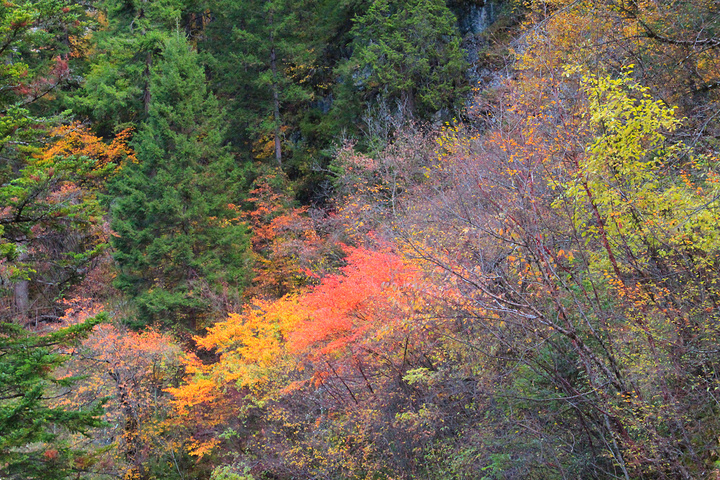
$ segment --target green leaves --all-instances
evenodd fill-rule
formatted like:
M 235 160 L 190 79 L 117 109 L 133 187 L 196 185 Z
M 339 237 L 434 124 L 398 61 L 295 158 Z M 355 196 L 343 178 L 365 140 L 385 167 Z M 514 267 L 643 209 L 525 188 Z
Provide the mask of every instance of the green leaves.
M 134 298 L 140 310 L 140 323 L 163 322 L 169 325 L 181 324 L 192 329 L 201 328 L 211 311 L 207 292 L 229 288 L 228 296 L 236 296 L 249 271 L 249 243 L 246 226 L 235 219 L 236 213 L 227 206 L 237 201 L 236 190 L 243 185 L 242 172 L 223 145 L 224 116 L 216 98 L 206 88 L 204 74 L 197 55 L 178 32 L 166 42 L 162 61 L 158 62 L 151 74 L 151 101 L 148 120 L 139 131 L 135 141 L 138 160 L 111 188 L 117 197 L 113 207 L 113 229 L 118 233 L 113 242 L 116 249 L 115 257 L 122 269 L 116 285 Z
M 91 260 L 103 253 L 105 245 L 94 232 L 102 217 L 103 211 L 95 196 L 78 188 L 89 177 L 96 161 L 85 156 L 55 157 L 53 162 L 45 162 L 35 159 L 22 170 L 19 177 L 0 187 L 0 204 L 5 206 L 0 216 L 0 258 L 11 261 L 11 276 L 15 279 L 29 280 L 30 276 L 46 266 L 44 262 L 52 262 L 55 274 L 62 278 L 77 278 Z M 59 245 L 63 238 L 74 237 L 75 249 L 69 247 L 61 252 L 47 252 L 42 246 L 45 239 L 56 237 Z M 16 260 L 19 252 L 24 252 L 22 263 Z
M 65 479 L 76 467 L 76 461 L 87 454 L 57 440 L 62 432 L 83 433 L 90 428 L 104 425 L 99 418 L 102 412 L 102 403 L 97 403 L 82 411 L 67 410 L 53 405 L 52 399 L 60 397 L 73 382 L 73 378 L 57 378 L 53 372 L 68 359 L 70 352 L 68 348 L 87 336 L 94 326 L 106 320 L 106 316 L 100 315 L 82 323 L 43 335 L 32 334 L 16 324 L 0 323 L 0 438 L 0 473 L 4 478 L 19 479 Z
M 585 157 L 581 159 L 573 181 L 567 184 L 566 196 L 582 203 L 586 201 L 594 203 L 603 221 L 603 227 L 611 237 L 618 236 L 633 255 L 641 255 L 649 248 L 658 248 L 668 252 L 689 247 L 707 252 L 717 249 L 715 226 L 720 219 L 717 201 L 719 191 L 716 183 L 707 181 L 714 175 L 711 165 L 717 162 L 697 155 L 681 142 L 669 142 L 667 135 L 675 130 L 681 123 L 675 116 L 674 109 L 652 98 L 648 89 L 630 79 L 630 70 L 621 76 L 616 78 L 587 75 L 582 77 L 581 87 L 588 100 L 588 110 L 584 118 L 598 135 L 587 147 Z M 587 219 L 588 210 L 578 209 L 575 217 L 576 225 L 593 223 Z
M 217 20 L 209 26 L 207 46 L 215 58 L 215 70 L 217 74 L 218 94 L 229 100 L 230 120 L 234 124 L 230 131 L 237 147 L 246 142 L 251 144 L 256 158 L 265 159 L 273 157 L 282 165 L 284 157 L 289 157 L 292 146 L 288 137 L 297 124 L 296 116 L 307 107 L 313 96 L 308 79 L 315 68 L 320 47 L 316 38 L 319 19 L 315 16 L 317 0 L 290 1 L 286 0 L 248 0 L 241 2 L 230 0 L 213 0 L 210 7 L 217 12 Z
M 460 46 L 460 39 L 455 27 L 455 19 L 442 0 L 412 0 L 405 2 L 391 2 L 387 0 L 376 0 L 364 15 L 356 17 L 354 26 L 351 32 L 354 36 L 354 50 L 346 68 L 347 82 L 355 86 L 365 101 L 385 101 L 392 104 L 397 101 L 409 102 L 410 111 L 425 119 L 443 109 L 455 109 L 468 89 L 464 79 L 466 64 Z

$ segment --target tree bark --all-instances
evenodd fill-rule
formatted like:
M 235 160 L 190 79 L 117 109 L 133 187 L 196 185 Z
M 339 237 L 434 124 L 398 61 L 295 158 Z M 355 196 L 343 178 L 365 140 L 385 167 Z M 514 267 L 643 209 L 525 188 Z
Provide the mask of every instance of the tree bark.
M 29 280 L 26 279 L 20 280 L 15 283 L 13 289 L 13 300 L 18 313 L 23 316 L 26 316 L 29 310 L 30 305 L 29 292 Z M 19 254 L 18 261 L 23 262 L 27 260 L 28 256 L 26 252 Z

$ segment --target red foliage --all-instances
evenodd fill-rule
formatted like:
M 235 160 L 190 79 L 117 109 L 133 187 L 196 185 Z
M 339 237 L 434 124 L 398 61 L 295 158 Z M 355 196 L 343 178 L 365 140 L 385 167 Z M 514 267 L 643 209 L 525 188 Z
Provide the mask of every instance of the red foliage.
M 250 209 L 242 214 L 250 226 L 253 234 L 251 241 L 255 257 L 255 276 L 253 280 L 254 285 L 246 292 L 249 297 L 270 295 L 280 297 L 296 290 L 305 283 L 307 276 L 305 272 L 308 265 L 322 263 L 318 260 L 333 247 L 331 239 L 321 239 L 316 230 L 316 222 L 309 213 L 307 207 L 294 207 L 287 180 L 282 173 L 270 173 L 257 179 L 245 206 Z
M 413 301 L 412 288 L 420 278 L 420 271 L 388 248 L 377 251 L 361 248 L 345 247 L 348 253 L 346 266 L 340 269 L 340 273 L 323 278 L 320 284 L 302 298 L 301 303 L 312 313 L 309 319 L 300 325 L 290 337 L 289 348 L 297 352 L 322 345 L 318 352 L 324 354 L 336 351 L 361 338 L 366 332 L 380 324 L 393 324 L 403 320 Z

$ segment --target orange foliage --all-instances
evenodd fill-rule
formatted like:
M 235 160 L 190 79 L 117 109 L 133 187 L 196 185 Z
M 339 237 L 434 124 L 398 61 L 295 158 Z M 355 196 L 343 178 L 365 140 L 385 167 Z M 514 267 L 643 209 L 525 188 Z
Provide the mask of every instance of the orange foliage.
M 627 2 L 600 2 L 592 1 L 545 0 L 528 2 L 530 8 L 523 48 L 517 52 L 517 67 L 529 75 L 560 76 L 563 65 L 583 65 L 590 71 L 618 71 L 618 66 L 635 64 L 643 66 L 635 72 L 641 83 L 652 87 L 667 103 L 690 107 L 699 100 L 694 95 L 702 95 L 715 90 L 720 70 L 719 43 L 711 37 L 718 18 L 717 3 L 710 0 L 690 0 L 683 2 L 669 3 L 646 0 Z
M 312 220 L 307 216 L 307 207 L 295 208 L 290 193 L 287 189 L 287 180 L 282 173 L 271 173 L 258 178 L 246 201 L 251 210 L 243 214 L 251 228 L 253 235 L 251 240 L 255 258 L 253 286 L 246 292 L 249 297 L 270 294 L 278 297 L 294 291 L 304 282 L 305 276 L 302 271 L 302 265 L 318 256 L 323 243 L 316 232 Z
M 113 140 L 108 144 L 91 132 L 89 128 L 76 122 L 72 124 L 59 126 L 50 133 L 59 139 L 48 146 L 43 152 L 38 155 L 39 164 L 45 163 L 52 164 L 54 157 L 83 156 L 95 160 L 94 172 L 104 171 L 112 165 L 114 170 L 121 168 L 122 164 L 127 161 L 136 162 L 137 160 L 134 153 L 127 144 L 132 134 L 132 128 L 126 129 L 117 134 Z
M 407 318 L 414 307 L 409 289 L 420 280 L 420 271 L 387 248 L 379 251 L 346 247 L 348 253 L 346 266 L 342 268 L 340 274 L 326 276 L 317 287 L 303 297 L 301 303 L 311 313 L 290 336 L 289 346 L 292 351 L 300 352 L 310 347 L 322 346 L 318 352 L 322 354 L 334 352 L 361 338 L 366 333 L 381 323 L 391 324 L 398 323 Z
M 109 453 L 115 457 L 108 460 L 119 470 L 129 475 L 142 469 L 142 465 L 159 447 L 156 443 L 161 440 L 162 421 L 168 409 L 167 398 L 163 393 L 163 388 L 172 382 L 178 373 L 181 349 L 170 336 L 151 329 L 139 333 L 130 331 L 112 324 L 101 324 L 96 326 L 90 336 L 72 352 L 72 360 L 64 366 L 66 376 L 77 376 L 82 378 L 69 393 L 58 400 L 58 404 L 77 408 L 92 404 L 102 399 L 108 399 L 104 420 L 110 425 L 101 437 L 117 439 L 116 448 Z M 87 299 L 79 298 L 71 301 L 64 317 L 64 325 L 79 323 L 101 311 L 100 306 Z
M 217 444 L 217 439 L 207 436 L 208 429 L 219 428 L 237 419 L 239 404 L 233 391 L 260 392 L 273 374 L 283 370 L 285 364 L 292 371 L 292 362 L 285 353 L 284 339 L 305 314 L 296 296 L 288 295 L 277 301 L 254 300 L 241 314 L 231 313 L 227 320 L 212 327 L 207 336 L 194 338 L 199 347 L 208 350 L 213 350 L 220 355 L 220 361 L 211 365 L 203 364 L 195 354 L 188 354 L 184 360 L 186 373 L 192 377 L 186 385 L 165 390 L 173 396 L 172 405 L 181 418 L 184 425 L 195 427 L 196 433 L 191 437 L 189 453 L 201 457 L 211 452 Z
M 305 370 L 304 357 L 311 362 L 324 358 L 336 358 L 349 348 L 364 341 L 380 341 L 397 330 L 405 330 L 404 324 L 420 311 L 424 304 L 418 290 L 422 283 L 420 270 L 396 254 L 388 247 L 376 251 L 365 248 L 345 247 L 347 265 L 341 268 L 339 273 L 324 277 L 318 285 L 301 294 L 287 295 L 275 301 L 255 300 L 240 314 L 231 314 L 226 321 L 219 323 L 209 330 L 207 336 L 195 339 L 199 347 L 214 351 L 220 356 L 217 363 L 205 365 L 193 354 L 186 358 L 186 372 L 192 376 L 186 385 L 166 390 L 174 396 L 173 405 L 186 424 L 194 424 L 197 434 L 193 437 L 191 453 L 200 456 L 207 454 L 217 443 L 217 436 L 207 436 L 208 429 L 218 429 L 237 420 L 244 402 L 263 402 L 272 397 L 292 394 L 305 385 L 320 387 L 330 376 L 329 372 Z M 294 382 L 290 377 L 299 375 L 306 379 Z

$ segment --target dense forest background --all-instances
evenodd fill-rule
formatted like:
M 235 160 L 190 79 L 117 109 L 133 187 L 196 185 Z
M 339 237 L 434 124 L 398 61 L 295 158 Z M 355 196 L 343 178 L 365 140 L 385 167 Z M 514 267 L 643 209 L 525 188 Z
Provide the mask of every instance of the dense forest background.
M 708 0 L 5 0 L 0 5 L 0 475 L 5 479 L 243 480 L 338 479 L 720 479 L 720 2 Z

